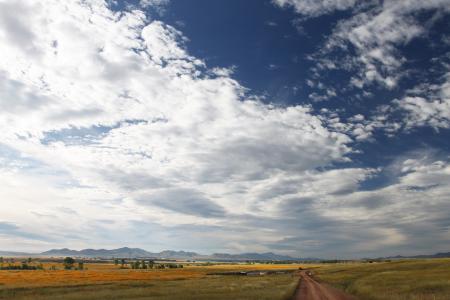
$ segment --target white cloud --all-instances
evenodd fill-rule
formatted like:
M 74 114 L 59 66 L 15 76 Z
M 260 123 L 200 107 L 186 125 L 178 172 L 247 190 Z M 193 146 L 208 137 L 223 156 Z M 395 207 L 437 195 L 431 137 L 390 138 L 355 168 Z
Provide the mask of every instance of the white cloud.
M 281 7 L 292 6 L 296 12 L 306 17 L 316 17 L 322 15 L 328 14 L 338 10 L 346 10 L 351 8 L 356 5 L 357 1 L 355 0 L 321 0 L 317 1 L 311 0 L 272 0 L 275 4 Z
M 400 109 L 406 112 L 405 125 L 406 129 L 423 126 L 430 126 L 436 129 L 443 128 L 450 128 L 450 99 L 436 100 L 430 101 L 421 97 L 406 97 L 397 102 Z
M 426 161 L 415 158 L 404 163 L 405 172 L 397 174 L 398 182 L 370 191 L 361 191 L 361 184 L 378 174 L 380 170 L 371 168 L 336 168 L 337 164 L 349 161 L 348 154 L 353 153 L 351 136 L 358 140 L 369 139 L 373 128 L 370 120 L 358 114 L 345 123 L 332 113 L 318 116 L 307 106 L 279 107 L 262 103 L 231 77 L 232 69 L 209 69 L 202 60 L 191 56 L 183 44 L 186 39 L 181 32 L 159 21 L 151 20 L 138 10 L 117 13 L 110 11 L 102 0 L 85 3 L 54 0 L 42 5 L 29 1 L 2 1 L 0 5 L 12 11 L 22 10 L 23 16 L 12 21 L 1 14 L 1 23 L 10 22 L 27 34 L 32 48 L 22 47 L 21 37 L 10 34 L 0 27 L 0 139 L 0 182 L 0 198 L 4 207 L 15 207 L 0 212 L 0 240 L 5 249 L 42 249 L 57 246 L 139 246 L 153 250 L 172 248 L 217 251 L 257 251 L 276 250 L 297 255 L 330 255 L 328 248 L 341 255 L 351 247 L 363 251 L 375 246 L 403 247 L 421 245 L 424 240 L 413 236 L 419 225 L 434 230 L 443 226 L 439 221 L 445 212 L 445 197 L 448 193 L 448 163 L 445 159 Z M 440 232 L 424 238 L 439 240 Z M 447 246 L 444 241 L 435 247 Z
M 345 135 L 328 130 L 309 107 L 297 106 L 284 108 L 264 104 L 254 97 L 246 95 L 246 89 L 230 77 L 232 69 L 207 69 L 203 61 L 189 55 L 183 44 L 186 39 L 181 32 L 159 21 L 149 20 L 141 11 L 113 12 L 101 1 L 80 4 L 76 1 L 55 1 L 42 5 L 29 1 L 4 1 L 0 4 L 12 11 L 22 11 L 21 17 L 10 20 L 10 15 L 1 14 L 3 24 L 9 23 L 23 31 L 33 48 L 23 47 L 21 35 L 9 34 L 7 25 L 0 27 L 0 76 L 2 145 L 13 153 L 7 161 L 15 160 L 20 167 L 14 167 L 9 163 L 4 165 L 1 177 L 21 184 L 1 187 L 2 199 L 8 199 L 6 205 L 16 206 L 19 212 L 2 212 L 0 216 L 5 221 L 20 224 L 30 224 L 29 230 L 47 233 L 65 241 L 62 231 L 70 226 L 74 236 L 82 237 L 84 232 L 97 228 L 99 235 L 108 236 L 108 230 L 122 230 L 132 223 L 151 219 L 155 226 L 172 226 L 183 224 L 215 226 L 226 216 L 256 213 L 251 210 L 260 201 L 251 195 L 252 185 L 285 174 L 302 173 L 345 160 L 350 148 L 351 139 Z M 98 218 L 105 214 L 114 221 L 107 226 Z M 73 213 L 66 218 L 57 217 L 68 212 L 60 208 L 70 208 Z M 69 238 L 78 245 L 85 243 L 82 238 Z M 35 193 L 27 194 L 26 186 L 32 186 Z M 32 178 L 38 172 L 39 184 Z M 99 240 L 108 243 L 107 239 L 96 236 Z
M 401 49 L 412 41 L 421 37 L 426 38 L 431 32 L 438 33 L 433 27 L 438 20 L 450 12 L 450 2 L 446 0 L 422 1 L 408 0 L 406 1 L 385 1 L 379 4 L 373 3 L 358 11 L 354 10 L 352 16 L 343 20 L 339 21 L 322 49 L 309 58 L 316 61 L 316 67 L 312 69 L 317 79 L 328 70 L 342 69 L 351 72 L 350 85 L 363 90 L 361 95 L 355 95 L 359 99 L 368 99 L 373 96 L 368 90 L 369 86 L 375 83 L 380 84 L 388 89 L 393 89 L 398 87 L 399 80 L 417 71 L 402 53 Z M 437 76 L 435 71 L 431 71 L 423 76 L 422 83 L 409 91 L 402 97 L 387 105 L 380 106 L 376 112 L 365 120 L 360 121 L 352 120 L 348 122 L 330 122 L 329 118 L 322 119 L 334 130 L 345 133 L 360 141 L 371 140 L 374 132 L 378 129 L 382 130 L 390 136 L 401 130 L 409 131 L 414 128 L 424 126 L 429 126 L 435 129 L 450 127 L 450 89 L 448 67 L 445 62 L 448 57 L 448 53 L 432 59 L 433 63 L 442 65 L 446 73 L 438 82 L 432 82 Z M 314 101 L 322 101 L 328 99 L 330 95 L 315 91 L 308 97 Z M 336 10 L 336 3 L 318 2 L 328 7 L 323 12 Z M 313 82 L 309 81 L 308 85 L 319 90 L 325 90 L 319 86 L 314 86 Z M 316 6 L 299 0 L 300 6 L 309 4 L 311 8 Z M 440 38 L 445 45 L 447 39 L 441 34 Z M 288 1 L 280 1 L 280 4 L 288 5 Z M 425 22 L 419 18 L 425 18 Z
M 141 7 L 146 8 L 150 8 L 156 11 L 159 15 L 163 15 L 165 13 L 166 9 L 170 2 L 170 0 L 140 0 L 140 2 L 139 3 Z
M 368 5 L 362 12 L 358 12 L 351 17 L 340 21 L 317 57 L 319 68 L 336 68 L 336 64 L 328 59 L 320 59 L 335 51 L 344 51 L 338 57 L 340 66 L 357 71 L 351 80 L 351 84 L 355 87 L 362 88 L 372 83 L 378 83 L 389 89 L 396 87 L 398 82 L 405 74 L 403 67 L 407 60 L 401 53 L 399 49 L 418 37 L 426 36 L 429 30 L 438 17 L 431 18 L 426 22 L 421 22 L 415 17 L 423 12 L 434 11 L 439 11 L 439 17 L 449 12 L 449 0 L 420 1 L 412 0 L 405 1 L 384 1 L 382 5 Z M 328 10 L 335 10 L 335 4 L 327 4 Z
M 406 130 L 422 126 L 429 126 L 435 129 L 450 127 L 450 73 L 447 73 L 440 84 L 423 84 L 418 87 L 410 94 L 399 100 L 394 101 L 394 110 L 401 111 L 404 116 L 404 126 Z
M 450 127 L 450 73 L 447 72 L 438 82 L 424 82 L 406 91 L 406 95 L 399 99 L 394 99 L 390 104 L 379 106 L 370 120 L 362 121 L 361 123 L 369 126 L 373 129 L 380 129 L 391 135 L 401 130 L 405 132 L 410 132 L 419 127 L 427 126 L 439 131 L 439 129 L 445 129 Z M 448 66 L 444 64 L 444 68 L 448 69 Z
M 306 181 L 304 186 L 295 191 L 289 191 L 289 197 L 278 203 L 284 218 L 284 236 L 271 246 L 279 249 L 294 248 L 318 255 L 328 247 L 332 247 L 336 255 L 358 256 L 362 253 L 377 255 L 383 253 L 390 255 L 401 253 L 417 254 L 430 250 L 430 243 L 434 243 L 434 249 L 445 249 L 450 246 L 445 237 L 448 233 L 450 224 L 447 219 L 450 167 L 448 159 L 438 160 L 434 157 L 420 156 L 406 157 L 397 162 L 398 166 L 387 166 L 391 171 L 398 170 L 390 174 L 394 180 L 388 181 L 384 186 L 362 191 L 358 186 L 358 182 L 379 176 L 381 170 L 347 169 L 349 170 L 325 172 L 318 177 L 318 189 L 314 191 L 315 183 Z M 342 191 L 334 192 L 331 187 L 343 187 Z M 303 243 L 309 240 L 316 240 L 313 244 Z M 328 180 L 334 184 L 329 184 Z
M 146 6 L 162 6 L 166 5 L 170 3 L 170 0 L 142 0 L 140 1 L 141 5 Z

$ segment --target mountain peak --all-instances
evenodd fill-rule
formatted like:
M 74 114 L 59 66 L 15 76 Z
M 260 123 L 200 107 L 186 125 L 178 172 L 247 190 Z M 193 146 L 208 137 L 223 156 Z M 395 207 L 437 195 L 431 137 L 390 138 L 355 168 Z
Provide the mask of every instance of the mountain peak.
M 239 254 L 217 253 L 210 255 L 203 255 L 195 252 L 170 250 L 166 250 L 154 253 L 138 248 L 121 247 L 116 249 L 106 250 L 108 249 L 93 249 L 73 250 L 66 248 L 49 250 L 41 253 L 41 255 L 50 256 L 65 256 L 88 257 L 93 257 L 110 258 L 114 257 L 119 258 L 144 258 L 167 259 L 184 259 L 207 260 L 267 260 L 294 260 L 296 259 L 289 256 L 279 255 L 271 252 L 263 253 L 247 253 Z

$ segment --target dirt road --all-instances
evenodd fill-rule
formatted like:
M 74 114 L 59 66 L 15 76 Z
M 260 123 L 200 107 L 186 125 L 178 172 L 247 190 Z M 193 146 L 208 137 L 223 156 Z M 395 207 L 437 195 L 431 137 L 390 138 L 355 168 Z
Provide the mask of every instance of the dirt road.
M 339 290 L 325 284 L 320 283 L 316 281 L 309 275 L 309 271 L 302 271 L 299 273 L 300 277 L 300 283 L 294 295 L 293 300 L 354 300 L 357 299 Z

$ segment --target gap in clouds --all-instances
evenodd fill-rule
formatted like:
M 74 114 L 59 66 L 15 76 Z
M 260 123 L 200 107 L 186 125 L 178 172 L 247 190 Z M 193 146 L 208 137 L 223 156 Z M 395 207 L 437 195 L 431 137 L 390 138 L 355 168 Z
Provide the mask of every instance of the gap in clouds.
M 11 108 L 0 112 L 1 137 L 5 147 L 0 149 L 6 163 L 1 165 L 0 176 L 4 184 L 0 190 L 2 205 L 19 207 L 17 211 L 0 214 L 1 224 L 15 224 L 0 230 L 0 240 L 13 249 L 15 244 L 30 249 L 74 245 L 138 246 L 152 250 L 175 248 L 187 250 L 219 252 L 277 251 L 297 256 L 344 256 L 414 254 L 433 244 L 436 251 L 448 247 L 448 225 L 444 220 L 449 208 L 447 202 L 450 161 L 448 156 L 425 151 L 416 155 L 407 152 L 414 147 L 413 137 L 408 141 L 408 132 L 399 134 L 395 119 L 390 126 L 380 111 L 363 115 L 348 107 L 342 108 L 337 99 L 321 111 L 313 101 L 290 102 L 274 98 L 272 93 L 260 97 L 239 80 L 239 66 L 211 64 L 207 55 L 192 54 L 189 32 L 192 21 L 182 19 L 178 26 L 164 22 L 177 4 L 164 1 L 141 1 L 140 5 L 156 5 L 162 15 L 145 13 L 137 4 L 117 5 L 97 0 L 89 3 L 50 1 L 44 5 L 27 1 L 6 1 L 0 4 L 9 11 L 22 11 L 21 19 L 0 15 L 2 22 L 20 29 L 19 35 L 0 34 L 2 93 L 1 107 Z M 296 44 L 306 39 L 289 20 L 271 19 L 277 26 L 267 26 L 268 12 L 275 11 L 273 17 L 287 16 L 268 1 L 259 11 L 264 16 L 258 24 L 265 30 L 273 30 L 283 22 L 292 27 L 289 36 L 283 38 Z M 370 149 L 380 149 L 402 143 L 408 144 L 383 160 L 371 157 Z M 12 167 L 10 162 L 24 157 L 38 162 L 39 176 L 20 165 Z M 306 83 L 306 77 L 297 83 L 333 95 L 339 90 L 324 83 Z M 389 183 L 367 188 L 368 182 L 393 170 L 402 170 L 394 173 Z M 37 232 L 53 236 L 56 240 L 37 243 L 33 236 Z M 267 68 L 270 64 L 279 65 L 278 61 L 267 61 L 264 72 L 282 72 L 284 61 L 278 68 Z M 445 153 L 448 144 L 437 138 L 435 145 Z M 22 36 L 28 36 L 33 49 L 22 47 Z M 330 6 L 324 11 L 349 10 L 350 4 L 344 7 Z M 311 18 L 316 17 L 320 10 L 311 8 Z M 366 46 L 362 46 L 357 53 L 363 56 Z M 17 234 L 18 228 L 29 235 Z M 340 27 L 328 38 L 333 39 Z

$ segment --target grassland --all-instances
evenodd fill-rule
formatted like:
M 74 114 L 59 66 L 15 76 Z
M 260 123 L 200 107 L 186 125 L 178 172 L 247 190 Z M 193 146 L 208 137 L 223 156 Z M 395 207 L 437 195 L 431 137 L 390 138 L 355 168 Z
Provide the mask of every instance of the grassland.
M 296 286 L 298 278 L 290 274 L 258 276 L 212 276 L 207 274 L 230 271 L 284 269 L 312 268 L 317 279 L 342 289 L 362 300 L 437 300 L 450 299 L 450 259 L 435 259 L 431 260 L 408 260 L 378 263 L 357 263 L 304 265 L 288 264 L 282 265 L 260 264 L 229 264 L 206 266 L 187 265 L 183 268 L 175 269 L 153 269 L 143 270 L 121 269 L 118 265 L 104 263 L 100 264 L 85 264 L 86 270 L 63 270 L 62 264 L 44 263 L 44 270 L 8 270 L 0 271 L 0 299 L 28 300 L 59 299 L 67 300 L 88 299 L 187 299 L 262 299 L 290 299 Z M 50 270 L 52 266 L 58 270 Z
M 206 267 L 202 266 L 187 266 L 182 269 L 148 270 L 124 270 L 112 264 L 86 264 L 87 270 L 80 271 L 72 270 L 0 271 L 0 299 L 34 299 L 38 300 L 45 299 L 185 299 L 289 299 L 293 293 L 297 283 L 297 278 L 289 274 L 261 276 L 212 276 L 206 274 L 216 272 L 246 270 L 287 269 L 298 268 L 298 265 L 219 265 Z
M 411 260 L 366 264 L 341 264 L 322 266 L 315 269 L 316 277 L 321 280 L 344 290 L 356 296 L 360 299 L 369 300 L 384 300 L 388 299 L 397 300 L 446 300 L 450 299 L 450 259 L 432 259 L 428 260 Z

